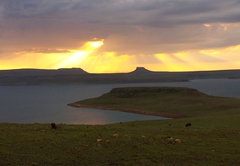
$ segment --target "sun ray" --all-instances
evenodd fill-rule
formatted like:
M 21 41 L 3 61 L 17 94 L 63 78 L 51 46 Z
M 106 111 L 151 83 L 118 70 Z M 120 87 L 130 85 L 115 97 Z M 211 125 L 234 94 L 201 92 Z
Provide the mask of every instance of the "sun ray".
M 72 54 L 71 55 L 66 57 L 57 67 L 58 68 L 64 68 L 75 67 L 79 67 L 82 62 L 91 54 L 103 45 L 103 40 L 96 40 L 92 41 L 89 41 L 85 43 L 85 45 L 80 48 L 78 49 L 80 50 L 71 50 Z

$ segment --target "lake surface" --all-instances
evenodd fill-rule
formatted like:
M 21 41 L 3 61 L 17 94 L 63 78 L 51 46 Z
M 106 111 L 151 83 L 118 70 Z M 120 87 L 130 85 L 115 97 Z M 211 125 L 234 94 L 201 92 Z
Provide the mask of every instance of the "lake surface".
M 112 88 L 119 87 L 155 86 L 182 87 L 188 87 L 197 89 L 200 91 L 210 95 L 240 98 L 240 79 L 206 79 L 204 80 L 193 80 L 189 82 L 161 83 L 152 83 L 130 84 L 115 84 L 93 85 L 81 85 L 59 86 L 0 86 L 0 122 L 21 123 L 49 123 L 53 121 L 57 123 L 74 124 L 106 124 L 131 121 L 144 120 L 150 120 L 165 119 L 161 117 L 142 115 L 122 112 L 118 111 L 114 111 L 80 108 L 68 107 L 67 104 L 80 100 L 99 96 L 110 91 Z

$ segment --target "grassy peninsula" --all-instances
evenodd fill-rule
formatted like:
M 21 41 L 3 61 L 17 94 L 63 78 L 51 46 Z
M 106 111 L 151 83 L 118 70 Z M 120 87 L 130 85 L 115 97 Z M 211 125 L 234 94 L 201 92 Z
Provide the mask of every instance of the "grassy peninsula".
M 135 113 L 153 115 L 163 116 L 173 118 L 185 118 L 215 115 L 226 114 L 229 109 L 236 108 L 240 108 L 240 100 L 233 98 L 219 97 L 207 95 L 195 89 L 187 88 L 175 87 L 131 87 L 127 88 L 114 88 L 108 93 L 96 98 L 83 100 L 73 103 L 69 104 L 70 106 L 95 108 L 111 110 L 117 110 Z
M 91 165 L 140 165 L 175 166 L 192 165 L 197 166 L 236 165 L 240 165 L 239 157 L 240 151 L 240 130 L 239 126 L 240 116 L 240 100 L 234 98 L 216 97 L 207 95 L 193 89 L 185 88 L 162 88 L 158 87 L 150 88 L 141 87 L 139 88 L 117 88 L 97 98 L 85 100 L 70 104 L 77 106 L 101 108 L 113 110 L 121 110 L 146 114 L 164 115 L 168 117 L 173 117 L 174 119 L 150 121 L 141 121 L 104 125 L 73 125 L 57 124 L 57 129 L 51 129 L 50 124 L 18 124 L 0 123 L 0 129 L 1 133 L 0 138 L 0 165 Z M 191 126 L 185 127 L 185 123 L 191 123 Z

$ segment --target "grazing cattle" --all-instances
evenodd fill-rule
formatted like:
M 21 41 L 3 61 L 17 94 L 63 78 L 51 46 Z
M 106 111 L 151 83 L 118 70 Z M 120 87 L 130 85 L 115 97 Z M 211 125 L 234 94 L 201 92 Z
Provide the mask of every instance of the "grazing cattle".
M 184 126 L 187 127 L 191 126 L 191 123 L 188 123 Z
M 53 121 L 51 124 L 52 129 L 56 129 L 57 127 L 55 123 Z

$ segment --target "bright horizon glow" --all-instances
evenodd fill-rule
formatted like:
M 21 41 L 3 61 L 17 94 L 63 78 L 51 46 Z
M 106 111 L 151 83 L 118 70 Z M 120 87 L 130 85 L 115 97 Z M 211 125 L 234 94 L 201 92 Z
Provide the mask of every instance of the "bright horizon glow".
M 124 54 L 125 55 L 118 55 L 114 52 L 97 52 L 97 50 L 103 46 L 103 40 L 94 40 L 92 41 L 88 41 L 82 46 L 78 49 L 74 50 L 70 50 L 67 52 L 51 53 L 35 52 L 16 52 L 16 56 L 9 59 L 2 59 L 0 67 L 1 70 L 6 69 L 34 68 L 43 69 L 75 68 L 80 68 L 90 73 L 121 73 L 133 71 L 137 67 L 144 67 L 149 70 L 154 71 L 170 71 L 174 72 L 189 71 L 201 71 L 222 70 L 239 69 L 240 64 L 240 60 L 237 55 L 239 55 L 240 51 L 240 45 L 233 46 L 219 49 L 191 50 L 172 53 L 161 53 L 153 55 L 156 59 L 157 63 L 148 62 L 148 58 L 144 55 L 141 56 Z M 61 51 L 63 49 L 57 49 Z
M 88 41 L 82 46 L 79 49 L 56 53 L 51 53 L 24 51 L 17 52 L 13 53 L 17 56 L 12 56 L 11 58 L 5 59 L 0 59 L 0 70 L 19 69 L 27 68 L 46 69 L 52 69 L 67 68 L 80 67 L 81 63 L 90 55 L 103 45 L 103 40 L 95 40 L 93 41 Z M 58 50 L 62 51 L 60 50 L 62 49 L 57 49 Z

